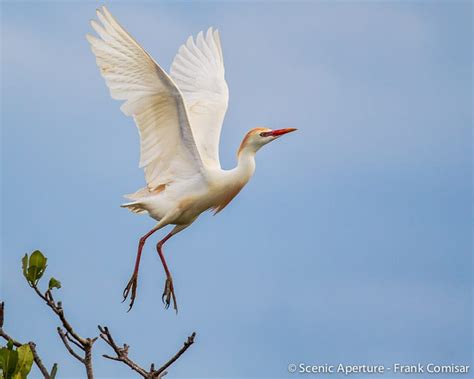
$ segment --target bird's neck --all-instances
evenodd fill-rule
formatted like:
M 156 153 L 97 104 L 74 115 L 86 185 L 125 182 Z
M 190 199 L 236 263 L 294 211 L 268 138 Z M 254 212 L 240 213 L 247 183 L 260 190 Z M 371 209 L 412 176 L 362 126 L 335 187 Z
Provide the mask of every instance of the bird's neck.
M 255 171 L 256 166 L 255 159 L 255 152 L 250 149 L 244 149 L 239 150 L 238 157 L 238 161 L 236 171 L 241 179 L 246 183 L 251 178 Z

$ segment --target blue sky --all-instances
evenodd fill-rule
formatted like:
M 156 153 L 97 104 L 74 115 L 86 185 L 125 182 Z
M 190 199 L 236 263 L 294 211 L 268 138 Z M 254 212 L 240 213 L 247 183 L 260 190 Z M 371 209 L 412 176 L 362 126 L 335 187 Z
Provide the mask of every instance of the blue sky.
M 84 377 L 82 367 L 68 356 L 54 332 L 58 322 L 27 286 L 20 273 L 20 258 L 25 253 L 39 248 L 49 257 L 47 273 L 63 281 L 59 295 L 70 318 L 81 334 L 94 337 L 97 323 L 109 325 L 118 340 L 131 344 L 131 355 L 142 364 L 160 363 L 172 355 L 192 331 L 198 332 L 196 343 L 171 370 L 170 377 L 293 377 L 286 370 L 288 363 L 472 363 L 472 2 L 442 2 L 178 2 L 106 3 L 110 10 L 166 70 L 179 46 L 189 36 L 212 25 L 220 29 L 231 99 L 221 139 L 221 160 L 227 169 L 235 165 L 235 152 L 245 131 L 256 126 L 297 127 L 299 131 L 262 149 L 257 156 L 257 174 L 233 203 L 215 218 L 208 214 L 167 244 L 165 251 L 175 282 L 180 314 L 164 310 L 160 300 L 164 276 L 151 239 L 144 252 L 137 302 L 130 314 L 120 302 L 122 290 L 130 277 L 138 239 L 154 225 L 153 220 L 121 210 L 122 195 L 140 187 L 144 180 L 138 165 L 138 136 L 132 121 L 119 112 L 119 103 L 111 99 L 85 39 L 97 2 L 2 2 L 2 161 L 2 232 L 1 297 L 7 305 L 6 329 L 20 340 L 34 339 L 46 364 L 60 363 L 60 378 Z M 97 343 L 95 359 L 96 377 L 130 377 L 127 367 L 99 358 L 108 348 Z

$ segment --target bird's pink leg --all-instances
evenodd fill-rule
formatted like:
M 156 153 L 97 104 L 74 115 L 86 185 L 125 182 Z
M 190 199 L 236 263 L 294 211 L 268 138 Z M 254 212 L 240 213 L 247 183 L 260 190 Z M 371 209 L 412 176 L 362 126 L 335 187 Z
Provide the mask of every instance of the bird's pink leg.
M 165 304 L 165 308 L 169 308 L 171 297 L 173 301 L 173 307 L 177 313 L 178 312 L 176 298 L 175 296 L 172 278 L 169 270 L 163 253 L 162 248 L 165 242 L 173 236 L 177 232 L 174 230 L 167 234 L 164 238 L 158 242 L 157 247 L 157 251 L 161 260 L 167 279 L 166 279 L 164 291 L 162 295 L 162 300 Z
M 131 278 L 128 283 L 123 292 L 123 301 L 125 301 L 131 291 L 130 303 L 128 311 L 130 311 L 134 303 L 136 295 L 138 275 L 139 268 L 142 251 L 146 240 L 149 237 L 158 230 L 161 228 L 157 226 L 149 231 L 148 233 L 141 237 L 139 241 L 138 250 L 136 258 L 134 270 Z

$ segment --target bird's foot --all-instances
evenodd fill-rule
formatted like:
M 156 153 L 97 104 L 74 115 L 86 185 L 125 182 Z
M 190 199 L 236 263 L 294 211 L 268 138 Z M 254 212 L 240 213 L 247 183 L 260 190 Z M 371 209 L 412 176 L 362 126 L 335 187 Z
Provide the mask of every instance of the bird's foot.
M 127 312 L 129 312 L 132 308 L 135 300 L 137 288 L 137 282 L 138 276 L 135 274 L 133 274 L 123 292 L 123 298 L 122 302 L 124 302 L 128 297 L 130 293 L 130 300 L 129 308 Z
M 174 291 L 173 282 L 171 276 L 166 279 L 164 290 L 162 296 L 162 300 L 165 305 L 165 309 L 169 309 L 170 304 L 172 298 L 173 303 L 173 307 L 177 314 L 178 311 L 176 299 Z

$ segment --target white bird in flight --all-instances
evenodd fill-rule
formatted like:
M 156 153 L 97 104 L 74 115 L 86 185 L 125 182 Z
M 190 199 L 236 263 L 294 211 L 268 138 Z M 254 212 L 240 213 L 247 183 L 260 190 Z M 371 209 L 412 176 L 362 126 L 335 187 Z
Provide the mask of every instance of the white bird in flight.
M 125 101 L 121 107 L 123 113 L 134 118 L 140 137 L 140 167 L 144 168 L 147 186 L 127 196 L 131 201 L 121 206 L 137 214 L 147 213 L 158 222 L 150 231 L 140 238 L 134 271 L 123 293 L 124 301 L 130 296 L 129 311 L 135 302 L 140 258 L 147 237 L 169 224 L 176 226 L 157 245 L 157 250 L 165 271 L 166 281 L 162 299 L 167 309 L 172 299 L 174 309 L 177 310 L 173 281 L 162 251 L 163 244 L 174 235 L 191 225 L 200 214 L 208 210 L 219 212 L 234 198 L 247 183 L 255 172 L 255 154 L 261 147 L 285 134 L 297 130 L 292 128 L 274 130 L 260 127 L 250 130 L 245 136 L 238 150 L 236 167 L 230 170 L 222 170 L 219 159 L 219 143 L 222 125 L 228 104 L 228 88 L 224 75 L 223 55 L 218 31 L 209 28 L 206 34 L 200 31 L 195 41 L 191 36 L 180 48 L 171 66 L 170 74 L 166 73 L 138 43 L 116 20 L 106 8 L 102 7 L 96 14 L 101 24 L 93 20 L 90 24 L 100 38 L 87 35 L 98 66 L 114 99 Z

